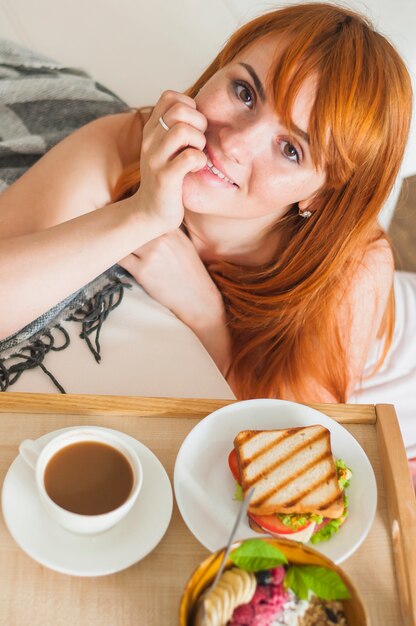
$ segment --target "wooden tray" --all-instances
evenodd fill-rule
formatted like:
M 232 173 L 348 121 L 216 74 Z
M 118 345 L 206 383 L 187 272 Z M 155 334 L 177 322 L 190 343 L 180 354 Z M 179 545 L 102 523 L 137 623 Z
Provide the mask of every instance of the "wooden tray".
M 14 543 L 1 517 L 0 524 L 0 623 L 9 626 L 91 626 L 156 626 L 176 624 L 180 597 L 186 581 L 195 567 L 208 553 L 189 532 L 175 506 L 169 529 L 157 548 L 142 561 L 119 573 L 97 578 L 82 578 L 63 575 L 47 569 L 31 559 Z M 346 426 L 364 448 L 374 468 L 378 485 L 378 507 L 375 522 L 365 542 L 342 566 L 355 582 L 361 593 L 370 615 L 373 626 L 416 626 L 416 506 L 403 446 L 394 409 L 391 405 L 311 405 Z M 90 424 L 115 428 L 134 436 L 155 452 L 171 477 L 178 448 L 186 435 L 199 420 L 214 410 L 231 402 L 210 400 L 111 397 L 107 396 L 64 396 L 41 394 L 5 393 L 0 395 L 0 478 L 2 483 L 8 468 L 18 452 L 18 445 L 24 438 L 36 438 L 52 430 L 71 425 Z

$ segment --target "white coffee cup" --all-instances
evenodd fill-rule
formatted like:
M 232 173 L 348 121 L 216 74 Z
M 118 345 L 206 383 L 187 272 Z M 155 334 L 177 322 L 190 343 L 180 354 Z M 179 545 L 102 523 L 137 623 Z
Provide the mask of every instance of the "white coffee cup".
M 42 503 L 51 517 L 63 527 L 72 532 L 83 534 L 96 534 L 108 530 L 123 519 L 131 509 L 138 497 L 143 481 L 143 472 L 140 460 L 135 450 L 124 439 L 108 429 L 88 426 L 68 429 L 45 444 L 30 440 L 24 440 L 19 447 L 19 452 L 28 465 L 34 470 L 36 487 Z M 66 447 L 81 442 L 89 442 L 105 444 L 116 450 L 124 456 L 131 468 L 133 477 L 132 486 L 128 496 L 121 505 L 107 512 L 98 514 L 85 514 L 72 512 L 56 503 L 49 495 L 46 489 L 44 477 L 48 464 L 55 455 Z

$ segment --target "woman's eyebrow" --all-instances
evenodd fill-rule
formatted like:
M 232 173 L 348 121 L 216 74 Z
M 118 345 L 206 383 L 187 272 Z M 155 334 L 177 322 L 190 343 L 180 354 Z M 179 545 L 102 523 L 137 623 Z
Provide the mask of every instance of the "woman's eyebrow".
M 245 68 L 252 78 L 257 91 L 262 102 L 265 102 L 265 91 L 262 83 L 253 67 L 247 63 L 241 62 L 240 65 Z M 310 138 L 307 132 L 301 129 L 296 125 L 292 124 L 293 132 L 300 137 L 308 144 L 310 144 Z
M 246 63 L 241 62 L 240 65 L 245 68 L 252 78 L 255 86 L 260 98 L 263 103 L 265 102 L 265 91 L 261 81 L 260 80 L 256 72 L 252 66 Z
M 307 132 L 304 131 L 294 124 L 292 124 L 292 128 L 294 133 L 295 134 L 302 138 L 308 144 L 310 144 L 310 138 Z

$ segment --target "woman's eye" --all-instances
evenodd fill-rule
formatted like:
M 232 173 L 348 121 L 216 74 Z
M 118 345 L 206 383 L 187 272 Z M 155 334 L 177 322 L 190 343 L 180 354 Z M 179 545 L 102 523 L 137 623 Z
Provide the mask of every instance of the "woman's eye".
M 234 84 L 234 91 L 238 99 L 246 106 L 250 108 L 254 107 L 255 101 L 255 95 L 252 89 L 248 84 L 244 82 L 240 82 L 236 81 Z
M 280 148 L 282 153 L 284 157 L 291 161 L 298 163 L 300 162 L 300 158 L 299 153 L 293 144 L 289 141 L 285 140 L 281 140 L 280 144 Z

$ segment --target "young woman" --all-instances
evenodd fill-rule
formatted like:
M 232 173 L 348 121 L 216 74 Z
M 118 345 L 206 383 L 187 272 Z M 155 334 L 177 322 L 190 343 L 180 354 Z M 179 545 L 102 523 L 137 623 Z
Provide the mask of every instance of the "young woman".
M 292 6 L 265 14 L 239 29 L 187 94 L 165 91 L 152 110 L 104 117 L 86 125 L 59 143 L 0 196 L 0 288 L 0 336 L 7 338 L 116 263 L 126 269 L 152 297 L 165 306 L 194 331 L 227 378 L 238 398 L 270 396 L 305 401 L 345 402 L 361 382 L 370 351 L 381 345 L 374 369 L 378 368 L 391 347 L 394 326 L 393 261 L 387 238 L 377 225 L 377 216 L 395 181 L 407 139 L 411 109 L 411 85 L 405 66 L 394 48 L 360 16 L 346 9 L 319 3 Z

